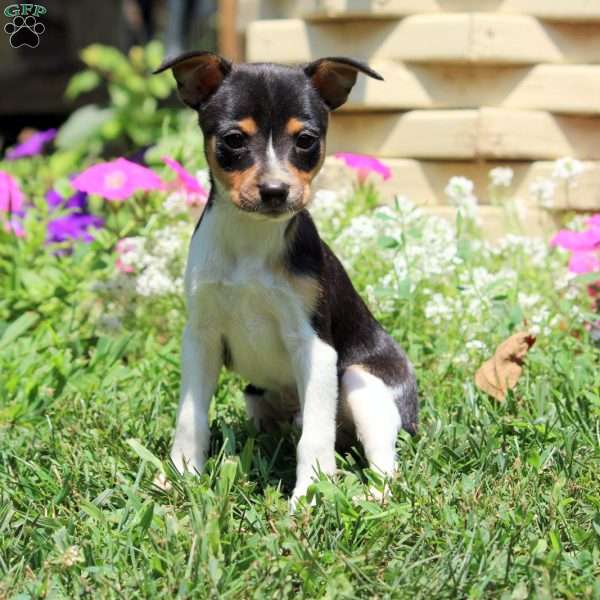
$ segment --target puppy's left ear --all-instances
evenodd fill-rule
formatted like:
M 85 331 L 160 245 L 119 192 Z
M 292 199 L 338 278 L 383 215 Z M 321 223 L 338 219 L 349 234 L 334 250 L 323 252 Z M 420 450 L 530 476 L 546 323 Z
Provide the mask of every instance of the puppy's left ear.
M 233 64 L 220 56 L 211 52 L 202 52 L 190 52 L 164 62 L 153 74 L 157 74 L 171 68 L 176 81 L 179 94 L 184 103 L 196 110 L 213 95 L 230 72 Z
M 352 59 L 340 57 L 323 58 L 308 64 L 304 67 L 304 71 L 330 110 L 334 110 L 346 102 L 348 96 L 356 81 L 359 72 L 378 80 L 383 80 L 382 76 L 365 64 Z

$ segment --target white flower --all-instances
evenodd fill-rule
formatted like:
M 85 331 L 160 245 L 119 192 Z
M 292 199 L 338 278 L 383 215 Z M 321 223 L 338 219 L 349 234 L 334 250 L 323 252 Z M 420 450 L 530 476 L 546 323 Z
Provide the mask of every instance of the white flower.
M 143 296 L 160 296 L 177 292 L 177 285 L 165 271 L 160 268 L 164 265 L 156 264 L 151 264 L 138 277 L 136 283 L 136 289 L 137 293 Z
M 452 201 L 457 201 L 465 197 L 472 196 L 474 189 L 474 183 L 470 180 L 461 176 L 455 176 L 450 179 L 445 189 L 445 193 Z
M 513 179 L 514 174 L 513 170 L 509 167 L 496 167 L 489 172 L 489 176 L 491 180 L 492 185 L 496 187 L 510 187 Z
M 465 219 L 475 220 L 477 218 L 478 210 L 478 202 L 476 196 L 470 195 L 472 196 L 466 196 L 462 198 L 455 201 L 456 208 L 461 217 Z
M 518 296 L 518 302 L 520 306 L 524 309 L 528 309 L 533 307 L 537 305 L 542 299 L 540 295 L 534 294 L 529 295 L 519 291 Z
M 556 160 L 554 164 L 553 175 L 556 178 L 567 180 L 571 180 L 584 172 L 585 168 L 584 164 L 580 161 L 571 157 L 567 157 Z
M 474 189 L 474 185 L 472 181 L 464 177 L 452 177 L 444 190 L 451 203 L 456 207 L 458 212 L 463 218 L 473 220 L 477 218 L 478 203 L 477 199 L 473 193 Z
M 172 260 L 179 257 L 183 257 L 185 253 L 185 244 L 182 232 L 180 228 L 173 226 L 168 226 L 156 232 L 152 252 L 157 257 L 164 260 Z
M 554 197 L 556 188 L 556 184 L 552 181 L 548 179 L 538 178 L 530 185 L 530 192 L 537 200 L 539 205 L 545 208 L 552 208 L 554 201 Z
M 439 325 L 444 321 L 451 321 L 454 317 L 454 307 L 452 299 L 446 298 L 441 293 L 434 293 L 430 301 L 425 306 L 425 315 L 427 319 L 431 320 L 433 324 Z
M 179 192 L 176 192 L 169 194 L 163 203 L 163 208 L 169 213 L 174 214 L 172 215 L 181 214 L 187 212 L 188 207 L 186 203 L 186 199 L 185 195 Z
M 314 194 L 311 205 L 311 214 L 319 224 L 324 227 L 332 227 L 336 230 L 340 225 L 340 218 L 345 208 L 346 200 L 346 196 L 335 191 L 324 189 L 319 189 Z
M 478 340 L 470 340 L 465 345 L 468 350 L 473 350 L 475 351 L 480 350 L 484 351 L 487 350 L 487 346 L 485 343 Z
M 117 242 L 116 250 L 122 267 L 120 270 L 124 270 L 130 267 L 134 270 L 138 270 L 144 267 L 148 259 L 148 256 L 145 247 L 146 239 L 140 236 L 123 238 Z
M 196 172 L 196 178 L 200 184 L 206 191 L 208 193 L 210 193 L 211 185 L 209 170 L 207 169 L 201 169 Z

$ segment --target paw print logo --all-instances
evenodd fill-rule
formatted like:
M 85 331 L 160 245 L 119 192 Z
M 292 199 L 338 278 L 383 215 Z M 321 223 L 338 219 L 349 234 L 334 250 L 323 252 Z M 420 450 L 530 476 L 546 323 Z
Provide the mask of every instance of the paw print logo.
M 9 41 L 11 46 L 16 49 L 22 46 L 27 46 L 31 48 L 35 48 L 39 45 L 40 37 L 44 32 L 45 28 L 44 24 L 40 22 L 32 15 L 28 15 L 27 17 L 15 16 L 12 21 L 5 25 L 4 30 L 10 36 Z

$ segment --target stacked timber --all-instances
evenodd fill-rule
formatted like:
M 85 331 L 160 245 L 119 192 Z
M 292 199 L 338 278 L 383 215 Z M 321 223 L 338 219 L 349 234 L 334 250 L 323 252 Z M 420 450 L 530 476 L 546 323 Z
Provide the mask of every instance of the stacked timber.
M 510 166 L 515 174 L 512 193 L 524 203 L 535 203 L 529 189 L 533 181 L 551 176 L 554 160 L 567 156 L 582 160 L 587 168 L 575 187 L 557 186 L 553 210 L 600 210 L 600 0 L 263 0 L 263 12 L 281 18 L 251 22 L 247 31 L 247 60 L 300 63 L 326 56 L 350 56 L 366 61 L 384 76 L 385 83 L 360 77 L 348 103 L 332 117 L 328 152 L 346 151 L 380 156 L 395 175 L 382 187 L 388 197 L 398 192 L 434 209 L 447 203 L 444 190 L 450 176 L 463 175 L 474 181 L 479 198 L 485 203 L 489 169 L 499 165 Z M 541 222 L 534 209 L 531 205 L 532 221 Z M 327 167 L 332 173 L 338 168 L 331 159 Z

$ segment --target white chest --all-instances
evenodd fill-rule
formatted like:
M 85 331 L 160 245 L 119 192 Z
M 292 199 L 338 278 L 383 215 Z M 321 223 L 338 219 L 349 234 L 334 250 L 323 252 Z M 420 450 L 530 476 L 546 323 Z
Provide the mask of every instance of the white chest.
M 221 337 L 229 352 L 230 368 L 257 386 L 274 390 L 295 389 L 294 362 L 295 349 L 301 347 L 301 342 L 314 334 L 303 301 L 284 271 L 272 267 L 272 256 L 269 250 L 270 239 L 249 239 L 255 247 L 244 248 L 225 246 L 223 239 L 215 239 L 214 231 L 209 231 L 208 224 L 203 222 L 201 233 L 207 235 L 196 235 L 192 241 L 186 275 L 186 285 L 189 319 L 198 329 Z

